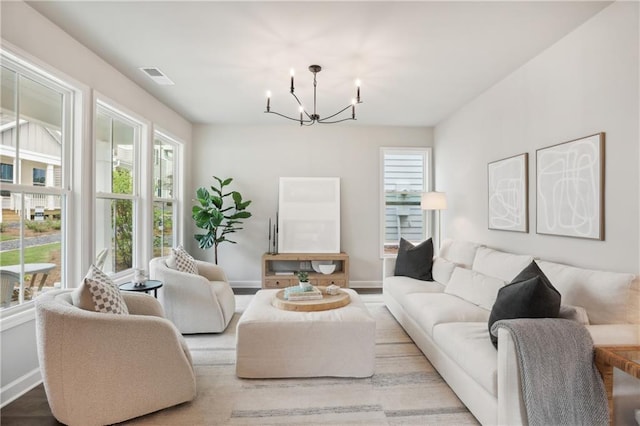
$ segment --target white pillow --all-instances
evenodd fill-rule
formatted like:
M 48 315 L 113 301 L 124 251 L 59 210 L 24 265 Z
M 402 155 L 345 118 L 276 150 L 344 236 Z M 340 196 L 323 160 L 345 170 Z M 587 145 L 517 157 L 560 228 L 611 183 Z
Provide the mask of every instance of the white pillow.
M 472 270 L 456 267 L 453 272 L 444 292 L 445 293 L 457 296 L 469 302 L 488 310 L 491 310 L 496 299 L 499 289 L 505 285 L 505 282 L 497 278 L 491 277 Z
M 195 259 L 187 252 L 186 252 L 182 246 L 180 246 L 171 249 L 171 254 L 166 261 L 167 267 L 183 272 L 194 274 L 198 274 L 197 265 Z
M 477 249 L 473 263 L 472 269 L 486 275 L 498 278 L 506 282 L 510 282 L 525 268 L 534 260 L 532 256 L 528 255 L 520 255 L 499 251 L 484 247 L 481 247 Z
M 436 257 L 433 262 L 432 269 L 432 274 L 433 280 L 443 285 L 447 285 L 456 266 L 455 264 L 445 259 L 440 257 Z
M 117 285 L 102 271 L 94 265 L 91 266 L 81 285 L 73 292 L 72 297 L 74 305 L 86 310 L 105 313 L 124 314 L 128 314 L 128 308 Z

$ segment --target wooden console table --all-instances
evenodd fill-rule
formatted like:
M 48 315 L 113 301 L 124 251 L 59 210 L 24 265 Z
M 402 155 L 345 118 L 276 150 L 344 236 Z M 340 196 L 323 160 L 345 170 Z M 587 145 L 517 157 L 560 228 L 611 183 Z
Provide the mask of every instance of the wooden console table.
M 317 286 L 323 286 L 336 285 L 340 287 L 349 287 L 349 281 L 348 277 L 349 269 L 349 256 L 345 253 L 291 253 L 269 254 L 267 253 L 262 256 L 262 288 L 281 288 L 298 285 L 298 279 L 295 272 L 302 270 L 309 272 L 309 280 L 312 285 Z M 312 270 L 311 261 L 332 261 L 336 266 L 335 272 L 329 274 L 318 273 Z
M 594 346 L 595 358 L 595 363 L 603 379 L 608 400 L 610 425 L 614 425 L 613 387 L 613 367 L 617 368 L 637 379 L 640 379 L 640 346 L 635 346 Z

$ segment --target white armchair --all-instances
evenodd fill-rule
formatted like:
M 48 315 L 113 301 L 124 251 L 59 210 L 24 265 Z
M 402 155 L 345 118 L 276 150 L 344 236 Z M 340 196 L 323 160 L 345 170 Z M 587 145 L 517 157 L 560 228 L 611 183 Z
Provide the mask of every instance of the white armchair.
M 182 337 L 174 325 L 163 317 L 162 308 L 157 300 L 149 295 L 122 292 L 130 314 L 124 315 L 87 311 L 73 305 L 71 294 L 73 290 L 54 290 L 41 294 L 36 300 L 36 326 L 38 357 L 47 398 L 53 414 L 60 422 L 69 425 L 101 425 L 117 423 L 191 400 L 196 396 L 196 382 L 190 353 Z
M 224 331 L 229 323 L 235 311 L 235 297 L 224 272 L 220 266 L 197 260 L 198 275 L 182 272 L 169 268 L 166 263 L 167 257 L 158 257 L 151 260 L 149 266 L 150 279 L 163 281 L 163 287 L 159 289 L 158 296 L 165 310 L 166 317 L 172 321 L 182 334 L 199 333 L 215 333 Z

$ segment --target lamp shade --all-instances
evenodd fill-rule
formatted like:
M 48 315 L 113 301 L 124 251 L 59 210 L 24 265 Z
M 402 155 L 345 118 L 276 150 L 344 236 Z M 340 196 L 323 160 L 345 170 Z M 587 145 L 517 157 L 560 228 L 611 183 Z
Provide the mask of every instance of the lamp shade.
M 422 193 L 421 204 L 421 210 L 446 210 L 447 206 L 446 195 L 442 192 L 436 192 L 432 192 Z

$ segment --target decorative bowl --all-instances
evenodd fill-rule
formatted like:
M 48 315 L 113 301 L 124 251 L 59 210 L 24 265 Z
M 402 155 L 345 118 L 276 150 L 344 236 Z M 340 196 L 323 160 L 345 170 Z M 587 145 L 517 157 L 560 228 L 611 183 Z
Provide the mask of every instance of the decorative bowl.
M 337 265 L 333 264 L 324 265 L 320 264 L 322 265 L 318 265 L 318 267 L 321 273 L 324 274 L 329 274 L 333 273 Z
M 318 273 L 321 273 L 320 269 L 320 265 L 332 265 L 333 263 L 333 261 L 329 260 L 323 260 L 317 261 L 319 260 L 315 260 L 311 262 L 311 265 L 313 270 Z

